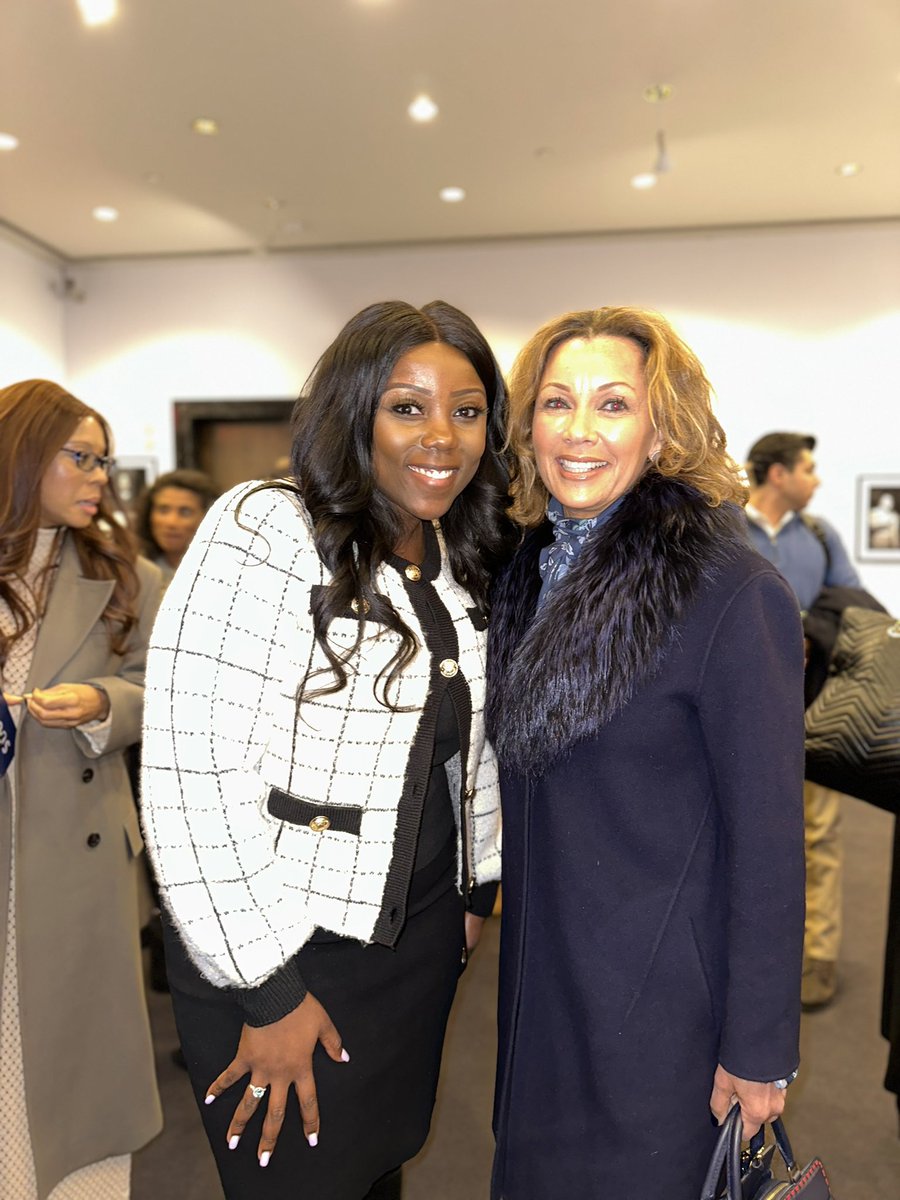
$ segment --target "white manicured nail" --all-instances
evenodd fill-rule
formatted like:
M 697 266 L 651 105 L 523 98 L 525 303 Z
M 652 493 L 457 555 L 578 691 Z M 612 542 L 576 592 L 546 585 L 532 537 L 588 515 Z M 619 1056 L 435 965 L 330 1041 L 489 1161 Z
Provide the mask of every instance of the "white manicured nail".
M 236 1149 L 239 1143 L 240 1135 L 234 1135 L 229 1141 L 228 1145 L 230 1150 Z
M 265 1150 L 260 1157 L 259 1162 L 260 1166 L 264 1168 L 268 1165 L 271 1156 L 271 1152 Z
M 350 1062 L 350 1057 L 346 1049 L 342 1048 L 341 1055 L 341 1060 L 344 1062 Z
M 203 1103 L 208 1106 L 213 1103 L 216 1098 L 214 1094 L 207 1094 Z
M 318 1143 L 318 1136 L 315 1132 L 308 1135 L 307 1140 L 310 1147 L 316 1147 Z

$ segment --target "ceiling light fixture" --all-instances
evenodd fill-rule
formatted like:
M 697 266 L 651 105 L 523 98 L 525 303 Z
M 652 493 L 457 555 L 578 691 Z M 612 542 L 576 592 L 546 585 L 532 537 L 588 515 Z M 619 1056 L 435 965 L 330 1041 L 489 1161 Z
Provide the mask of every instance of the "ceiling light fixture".
M 654 166 L 654 171 L 657 175 L 670 171 L 672 166 L 671 161 L 668 155 L 665 132 L 661 130 L 656 134 L 657 156 Z
M 634 175 L 631 179 L 631 186 L 638 190 L 646 190 L 655 186 L 659 180 L 659 177 L 672 170 L 672 163 L 668 153 L 665 131 L 659 130 L 656 135 L 655 143 L 656 147 L 656 157 L 651 170 Z
M 447 203 L 457 203 L 463 201 L 466 196 L 465 190 L 461 187 L 457 186 L 442 187 L 439 193 L 440 199 Z
M 658 83 L 646 87 L 643 92 L 643 97 L 647 103 L 661 103 L 667 101 L 672 95 L 672 86 L 664 83 Z
M 83 23 L 88 26 L 94 26 L 106 24 L 118 15 L 118 0 L 77 0 L 77 5 L 80 11 Z
M 216 136 L 219 132 L 219 127 L 218 123 L 214 118 L 208 117 L 198 117 L 193 120 L 191 126 L 192 130 L 199 135 L 204 136 Z
M 0 151 L 11 151 L 16 149 L 19 144 L 19 139 L 10 133 L 0 132 Z
M 842 177 L 849 178 L 856 176 L 861 172 L 863 166 L 859 163 L 850 161 L 841 164 L 836 168 L 836 172 Z
M 413 120 L 419 123 L 426 123 L 435 119 L 439 111 L 437 104 L 426 93 L 420 93 L 408 106 L 408 114 Z
M 92 215 L 98 222 L 109 223 L 116 221 L 119 216 L 118 210 L 110 206 L 97 206 L 92 211 Z

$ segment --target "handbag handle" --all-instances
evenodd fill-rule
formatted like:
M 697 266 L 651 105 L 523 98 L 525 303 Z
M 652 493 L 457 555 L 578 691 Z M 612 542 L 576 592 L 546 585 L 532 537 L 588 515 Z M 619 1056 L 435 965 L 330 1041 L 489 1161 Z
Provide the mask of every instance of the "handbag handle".
M 717 1189 L 723 1165 L 726 1165 L 727 1185 L 724 1200 L 742 1200 L 741 1187 L 741 1146 L 743 1126 L 739 1102 L 735 1103 L 729 1111 L 721 1126 L 704 1182 L 700 1200 L 717 1200 Z M 776 1145 L 784 1161 L 790 1180 L 795 1183 L 800 1174 L 784 1124 L 779 1116 L 771 1122 Z M 765 1138 L 764 1124 L 750 1142 L 750 1152 L 753 1157 L 762 1150 Z
M 716 1143 L 713 1150 L 701 1194 L 700 1200 L 716 1200 L 718 1185 L 722 1169 L 727 1157 L 734 1153 L 734 1140 L 732 1134 L 740 1120 L 740 1106 L 736 1103 L 730 1110 L 720 1127 Z M 731 1180 L 734 1173 L 733 1164 L 729 1163 L 727 1171 L 728 1181 L 728 1200 L 732 1200 L 731 1191 Z M 739 1155 L 740 1137 L 738 1136 L 737 1143 L 738 1157 Z M 737 1174 L 739 1178 L 739 1162 Z

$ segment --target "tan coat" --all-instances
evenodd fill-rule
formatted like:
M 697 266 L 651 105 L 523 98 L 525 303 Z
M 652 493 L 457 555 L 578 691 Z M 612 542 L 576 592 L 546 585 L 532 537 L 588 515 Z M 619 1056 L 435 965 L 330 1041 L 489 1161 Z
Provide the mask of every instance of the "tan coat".
M 18 812 L 16 882 L 19 999 L 27 1104 L 40 1198 L 46 1197 L 60 1178 L 89 1163 L 140 1148 L 162 1128 L 142 976 L 137 903 L 142 843 L 122 751 L 139 738 L 146 648 L 160 593 L 159 570 L 140 560 L 140 618 L 124 657 L 113 654 L 102 615 L 114 584 L 82 578 L 75 549 L 67 537 L 46 612 L 37 639 L 26 690 L 67 682 L 97 682 L 110 697 L 112 724 L 105 752 L 98 757 L 75 731 L 47 729 L 26 716 L 19 727 L 14 764 Z M 5 778 L 0 781 L 0 885 L 7 896 L 10 865 L 10 789 Z M 0 963 L 6 946 L 6 916 L 0 922 Z

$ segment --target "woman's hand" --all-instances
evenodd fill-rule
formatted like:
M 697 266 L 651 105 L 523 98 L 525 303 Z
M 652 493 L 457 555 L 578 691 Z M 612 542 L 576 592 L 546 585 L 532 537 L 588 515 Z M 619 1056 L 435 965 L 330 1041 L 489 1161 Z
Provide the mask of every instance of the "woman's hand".
M 483 929 L 485 921 L 484 917 L 478 916 L 470 912 L 466 912 L 464 920 L 465 926 L 465 934 L 467 954 L 471 955 L 479 942 Z
M 253 1096 L 252 1088 L 268 1087 L 267 1108 L 257 1152 L 260 1165 L 266 1167 L 274 1150 L 284 1120 L 291 1083 L 296 1088 L 304 1132 L 310 1147 L 317 1145 L 320 1123 L 312 1060 L 316 1043 L 320 1042 L 328 1055 L 336 1062 L 349 1062 L 349 1054 L 343 1049 L 340 1036 L 322 1005 L 309 992 L 300 1005 L 280 1020 L 261 1027 L 244 1025 L 235 1058 L 209 1087 L 206 1099 L 207 1105 L 249 1072 L 250 1081 L 232 1119 L 227 1134 L 229 1149 L 235 1149 L 246 1127 L 262 1100 Z
M 106 693 L 88 684 L 62 683 L 47 689 L 36 689 L 22 697 L 3 693 L 9 705 L 25 703 L 29 714 L 46 728 L 74 728 L 96 720 L 104 720 L 109 712 L 109 699 Z
M 769 1122 L 782 1113 L 785 1105 L 785 1090 L 777 1088 L 774 1083 L 766 1083 L 746 1080 L 732 1075 L 720 1065 L 716 1069 L 710 1103 L 710 1108 L 720 1125 L 735 1102 L 740 1103 L 743 1126 L 743 1136 L 745 1140 L 751 1139 L 763 1124 Z

